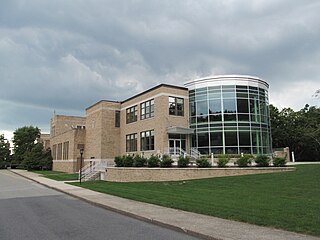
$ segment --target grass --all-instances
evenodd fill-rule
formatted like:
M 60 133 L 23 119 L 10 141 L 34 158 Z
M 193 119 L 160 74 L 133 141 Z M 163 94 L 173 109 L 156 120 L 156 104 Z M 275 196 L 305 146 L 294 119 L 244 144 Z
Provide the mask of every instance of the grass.
M 320 165 L 301 165 L 297 166 L 297 171 L 289 172 L 254 175 L 215 178 L 174 182 L 121 183 L 107 182 L 103 181 L 85 182 L 80 186 L 93 190 L 135 200 L 183 210 L 193 212 L 260 225 L 267 226 L 313 235 L 320 236 Z M 77 183 L 71 183 L 75 185 L 80 185 Z
M 48 178 L 58 181 L 63 181 L 78 180 L 78 173 L 68 173 L 56 171 L 32 171 L 39 174 L 40 174 L 45 177 Z

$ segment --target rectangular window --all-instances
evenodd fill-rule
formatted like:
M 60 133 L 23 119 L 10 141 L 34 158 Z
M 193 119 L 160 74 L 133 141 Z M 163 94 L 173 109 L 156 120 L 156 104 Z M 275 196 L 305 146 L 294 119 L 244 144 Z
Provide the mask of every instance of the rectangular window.
M 173 97 L 169 97 L 169 115 L 183 116 L 184 114 L 184 100 L 183 98 Z
M 137 133 L 132 134 L 126 135 L 126 152 L 132 152 L 137 151 Z
M 126 122 L 127 124 L 130 123 L 137 121 L 137 106 L 132 106 L 134 107 L 127 108 L 126 111 Z
M 154 150 L 154 130 L 148 130 L 150 131 L 145 131 L 140 133 L 140 137 L 141 151 Z
M 69 145 L 69 141 L 65 142 L 63 144 L 63 160 L 67 160 L 68 158 Z
M 154 117 L 154 99 L 147 101 L 140 104 L 141 113 L 140 114 L 140 118 L 141 120 L 149 118 Z
M 120 111 L 115 111 L 115 127 L 120 127 Z
M 60 143 L 58 144 L 57 155 L 57 160 L 61 160 L 62 158 L 62 143 Z
M 55 145 L 57 144 L 53 145 L 52 154 L 53 161 L 54 160 L 58 159 L 56 158 L 57 146 L 57 145 Z

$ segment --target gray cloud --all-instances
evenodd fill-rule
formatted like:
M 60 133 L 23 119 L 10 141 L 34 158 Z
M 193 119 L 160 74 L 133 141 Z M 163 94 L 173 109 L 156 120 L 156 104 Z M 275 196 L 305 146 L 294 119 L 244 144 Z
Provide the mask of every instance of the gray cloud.
M 0 105 L 1 109 L 0 130 L 11 130 L 27 124 L 40 125 L 48 131 L 50 118 L 54 109 L 59 113 L 83 114 L 83 109 L 101 99 L 122 100 L 157 84 L 165 82 L 180 85 L 193 78 L 216 74 L 245 74 L 256 75 L 270 82 L 271 101 L 281 106 L 290 106 L 296 109 L 302 108 L 305 103 L 318 103 L 311 96 L 315 90 L 319 88 L 320 36 L 319 21 L 320 2 L 315 0 L 301 1 L 288 0 L 284 1 L 251 1 L 247 0 L 237 1 L 148 1 L 144 0 L 126 1 L 105 1 L 99 0 L 89 1 L 49 1 L 37 0 L 31 1 L 11 0 L 1 2 L 0 17 Z M 290 101 L 290 96 L 303 86 L 311 92 L 303 91 L 294 101 Z

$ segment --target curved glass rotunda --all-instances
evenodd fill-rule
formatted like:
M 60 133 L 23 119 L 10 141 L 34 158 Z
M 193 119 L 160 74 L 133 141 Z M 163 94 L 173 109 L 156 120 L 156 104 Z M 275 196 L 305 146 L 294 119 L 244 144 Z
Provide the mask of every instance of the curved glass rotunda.
M 267 82 L 257 77 L 240 75 L 220 75 L 211 77 L 202 78 L 190 81 L 184 84 L 189 90 L 189 105 L 190 128 L 195 130 L 192 141 L 192 147 L 196 147 L 201 154 L 239 154 L 243 153 L 260 154 L 272 154 L 271 139 L 271 135 L 269 111 L 268 90 L 269 86 Z

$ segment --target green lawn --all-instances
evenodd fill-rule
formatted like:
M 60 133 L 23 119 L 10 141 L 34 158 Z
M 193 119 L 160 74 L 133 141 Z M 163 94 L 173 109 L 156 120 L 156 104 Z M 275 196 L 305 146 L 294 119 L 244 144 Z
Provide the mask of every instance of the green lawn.
M 39 174 L 40 174 L 45 177 L 48 178 L 59 181 L 65 181 L 74 180 L 78 180 L 78 173 L 69 173 L 54 171 L 32 171 Z
M 246 222 L 255 224 L 269 226 L 312 235 L 320 236 L 320 165 L 300 165 L 295 172 L 274 173 L 268 174 L 215 178 L 174 182 L 121 183 L 116 183 L 100 181 L 90 182 L 84 182 L 81 186 L 89 189 L 122 197 L 155 204 L 218 217 Z M 77 182 L 71 184 L 79 185 Z

